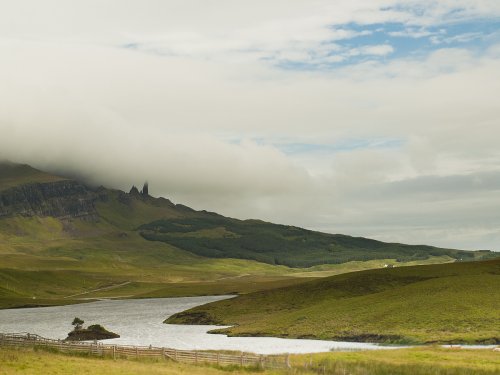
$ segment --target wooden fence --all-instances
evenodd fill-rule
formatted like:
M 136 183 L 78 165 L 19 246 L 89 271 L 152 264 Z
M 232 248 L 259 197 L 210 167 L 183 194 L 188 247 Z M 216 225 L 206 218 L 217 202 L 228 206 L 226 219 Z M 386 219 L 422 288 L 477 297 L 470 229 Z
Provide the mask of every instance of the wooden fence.
M 181 350 L 166 348 L 137 346 L 113 345 L 97 343 L 64 341 L 44 338 L 36 334 L 24 333 L 0 333 L 0 346 L 14 346 L 43 347 L 52 348 L 62 352 L 75 352 L 86 353 L 97 356 L 108 356 L 113 358 L 136 357 L 161 358 L 185 363 L 198 364 L 234 365 L 243 366 L 257 366 L 263 368 L 290 368 L 289 355 L 274 356 L 258 355 L 249 353 L 231 354 L 209 351 Z

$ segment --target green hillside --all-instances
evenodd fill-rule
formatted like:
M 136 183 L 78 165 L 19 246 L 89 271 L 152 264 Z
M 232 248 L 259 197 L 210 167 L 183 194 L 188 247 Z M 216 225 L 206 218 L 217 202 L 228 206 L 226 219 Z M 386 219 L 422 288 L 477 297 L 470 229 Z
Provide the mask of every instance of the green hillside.
M 24 184 L 39 183 L 47 183 L 65 180 L 65 178 L 46 173 L 33 168 L 27 165 L 23 165 L 7 162 L 0 162 L 0 191 Z
M 408 265 L 451 262 L 458 258 L 479 259 L 496 255 L 490 252 L 466 252 L 421 246 L 387 244 L 367 239 L 325 234 L 253 220 L 242 221 L 203 211 L 196 211 L 163 198 L 155 198 L 133 189 L 130 193 L 98 187 L 90 187 L 77 181 L 45 173 L 25 165 L 0 162 L 0 307 L 73 303 L 96 297 L 116 297 L 125 298 L 240 293 L 245 293 L 306 282 L 312 277 L 322 277 L 351 271 L 382 267 L 386 264 Z
M 16 217 L 0 219 L 0 308 L 20 306 L 74 303 L 92 297 L 162 297 L 244 293 L 305 282 L 313 278 L 357 270 L 381 267 L 396 260 L 384 259 L 362 262 L 351 262 L 335 265 L 323 265 L 305 269 L 271 265 L 244 259 L 220 259 L 202 257 L 161 242 L 146 241 L 136 231 L 117 228 L 103 219 L 98 223 L 77 219 L 66 220 L 50 217 Z M 446 257 L 432 257 L 424 262 L 445 262 L 451 260 Z M 417 262 L 404 263 L 410 265 Z
M 93 297 L 165 297 L 170 296 L 239 293 L 292 284 L 308 279 L 293 276 L 291 270 L 248 260 L 203 258 L 162 243 L 147 241 L 133 231 L 122 230 L 102 220 L 98 223 L 90 222 L 81 219 L 63 220 L 56 218 L 31 218 L 18 217 L 0 220 L 0 308 L 17 306 L 71 303 Z
M 253 293 L 195 308 L 171 317 L 167 323 L 213 323 L 235 326 L 223 331 L 233 335 L 264 335 L 358 341 L 414 343 L 449 342 L 488 343 L 500 343 L 500 259 L 487 261 L 371 270 L 344 274 L 289 287 Z
M 366 238 L 317 232 L 291 226 L 279 225 L 256 220 L 237 220 L 213 214 L 209 216 L 185 218 L 174 218 L 159 220 L 139 227 L 141 235 L 146 239 L 161 241 L 202 256 L 220 258 L 233 258 L 250 259 L 265 263 L 295 267 L 309 267 L 321 264 L 337 264 L 353 261 L 366 261 L 376 259 L 395 259 L 401 262 L 427 259 L 432 256 L 447 256 L 454 259 L 473 260 L 490 256 L 490 252 L 473 252 L 439 248 L 421 245 L 409 245 L 394 243 L 386 243 Z

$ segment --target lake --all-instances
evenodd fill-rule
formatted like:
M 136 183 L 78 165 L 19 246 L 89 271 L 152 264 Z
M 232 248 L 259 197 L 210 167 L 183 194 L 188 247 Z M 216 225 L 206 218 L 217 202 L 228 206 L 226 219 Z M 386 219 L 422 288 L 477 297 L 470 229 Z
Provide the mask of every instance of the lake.
M 37 308 L 14 309 L 0 310 L 0 333 L 18 333 L 23 332 L 34 333 L 48 338 L 63 339 L 72 328 L 71 323 L 75 316 L 84 319 L 85 325 L 100 324 L 110 330 L 119 334 L 121 338 L 110 340 L 104 340 L 101 342 L 130 345 L 166 347 L 179 349 L 198 350 L 233 350 L 266 354 L 323 352 L 333 350 L 378 349 L 385 348 L 375 344 L 297 339 L 287 339 L 267 337 L 229 337 L 219 334 L 210 334 L 206 332 L 221 326 L 203 325 L 174 325 L 161 323 L 169 316 L 196 306 L 232 297 L 233 296 L 204 296 L 198 297 L 164 298 L 125 300 L 106 300 L 75 305 Z

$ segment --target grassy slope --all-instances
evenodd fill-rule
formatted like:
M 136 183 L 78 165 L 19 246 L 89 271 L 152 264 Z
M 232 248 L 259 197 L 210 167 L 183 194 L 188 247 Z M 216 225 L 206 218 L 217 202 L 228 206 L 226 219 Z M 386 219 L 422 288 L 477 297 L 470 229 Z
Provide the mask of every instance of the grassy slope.
M 490 375 L 497 374 L 500 368 L 500 355 L 490 350 L 456 350 L 436 348 L 417 348 L 411 349 L 384 351 L 375 351 L 348 353 L 329 353 L 291 356 L 295 374 L 312 374 L 323 373 L 339 375 L 349 374 L 354 375 L 459 375 Z M 255 371 L 230 368 L 220 369 L 204 366 L 195 366 L 155 360 L 116 360 L 73 356 L 39 350 L 20 348 L 0 348 L 0 375 L 29 374 L 102 374 L 110 375 L 117 374 L 167 374 L 171 375 L 184 374 L 238 374 L 251 373 Z M 284 371 L 268 371 L 256 371 L 261 374 L 284 374 Z M 312 362 L 312 371 L 303 369 L 304 365 Z
M 249 260 L 204 258 L 175 248 L 165 243 L 146 241 L 134 231 L 118 228 L 105 221 L 93 223 L 77 220 L 65 223 L 53 218 L 19 218 L 0 219 L 0 308 L 30 305 L 45 305 L 75 302 L 78 298 L 105 297 L 159 297 L 213 294 L 243 293 L 306 282 L 311 278 L 370 268 L 382 267 L 384 263 L 394 263 L 394 260 L 378 260 L 366 262 L 351 262 L 338 265 L 326 265 L 303 269 L 292 269 L 282 266 L 274 266 Z M 445 262 L 451 259 L 444 257 L 434 257 L 424 262 Z M 86 293 L 72 298 L 63 298 L 80 293 Z M 103 287 L 107 289 L 90 292 Z
M 22 165 L 6 162 L 0 162 L 0 191 L 23 184 L 36 183 L 43 183 L 60 181 L 66 179 L 61 177 L 42 172 L 27 165 Z
M 500 334 L 500 259 L 481 262 L 470 262 L 373 270 L 339 275 L 294 286 L 244 295 L 237 298 L 201 306 L 176 315 L 167 321 L 173 323 L 194 322 L 200 318 L 220 324 L 237 325 L 225 331 L 235 335 L 266 335 L 364 341 L 399 342 L 498 342 Z
M 107 200 L 98 202 L 96 207 L 100 218 L 98 222 L 77 219 L 63 220 L 49 217 L 41 218 L 12 217 L 0 219 L 0 308 L 30 305 L 46 305 L 78 302 L 81 298 L 104 297 L 162 297 L 188 295 L 244 293 L 305 282 L 310 277 L 317 277 L 364 269 L 382 267 L 384 263 L 395 263 L 395 259 L 382 259 L 316 266 L 304 269 L 266 264 L 250 260 L 226 258 L 206 258 L 181 250 L 170 244 L 146 240 L 135 230 L 142 224 L 160 219 L 213 218 L 213 214 L 197 212 L 162 199 L 133 199 L 123 200 L 123 193 L 113 190 L 107 190 Z M 15 167 L 0 163 L 0 189 L 30 182 L 48 182 L 60 179 L 26 166 Z M 445 262 L 453 260 L 448 255 L 410 262 L 407 264 Z M 202 232 L 203 236 L 213 237 L 220 234 L 217 229 Z
M 147 241 L 132 231 L 120 230 L 103 222 L 97 224 L 76 220 L 71 223 L 63 223 L 53 218 L 14 218 L 0 221 L 0 307 L 9 307 L 30 304 L 41 305 L 61 302 L 70 302 L 74 299 L 101 296 L 117 296 L 121 297 L 136 296 L 169 296 L 211 294 L 251 291 L 299 282 L 298 278 L 292 277 L 288 269 L 245 260 L 203 258 L 161 243 Z M 79 293 L 87 293 L 73 298 L 61 299 Z M 92 293 L 85 292 L 103 288 L 110 288 Z M 248 275 L 240 281 L 241 275 Z
M 78 219 L 64 220 L 49 217 L 43 218 L 12 217 L 0 219 L 0 308 L 29 305 L 45 305 L 76 302 L 80 298 L 103 296 L 134 297 L 215 294 L 252 291 L 299 282 L 297 278 L 289 276 L 289 270 L 285 267 L 276 267 L 246 260 L 204 258 L 162 243 L 146 241 L 133 230 L 140 224 L 160 218 L 193 215 L 194 211 L 174 205 L 166 200 L 144 201 L 132 198 L 126 205 L 119 200 L 120 192 L 109 190 L 107 201 L 96 204 L 101 220 L 93 222 Z M 6 164 L 0 164 L 0 187 L 10 187 L 29 182 L 49 182 L 58 178 L 24 166 L 12 167 Z M 248 275 L 246 282 L 237 281 L 230 283 L 231 278 L 238 278 L 242 275 Z M 66 297 L 85 292 L 79 296 Z

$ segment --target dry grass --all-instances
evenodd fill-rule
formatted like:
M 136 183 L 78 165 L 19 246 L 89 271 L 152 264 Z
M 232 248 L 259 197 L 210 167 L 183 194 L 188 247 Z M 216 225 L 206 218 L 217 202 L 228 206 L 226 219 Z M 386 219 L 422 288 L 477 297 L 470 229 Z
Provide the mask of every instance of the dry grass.
M 253 368 L 242 369 L 237 367 L 219 368 L 207 366 L 196 366 L 160 360 L 132 359 L 106 359 L 23 348 L 0 348 L 0 375 L 28 374 L 35 375 L 56 374 L 129 375 L 150 375 L 163 374 L 174 375 L 187 374 L 192 375 L 243 374 L 256 373 L 268 375 L 289 374 L 378 375 L 494 375 L 500 373 L 500 353 L 489 350 L 448 349 L 430 346 L 409 349 L 351 352 L 324 353 L 308 355 L 295 355 L 291 357 L 292 369 L 288 371 L 261 370 Z
M 396 375 L 491 375 L 500 373 L 500 353 L 489 349 L 480 350 L 472 349 L 453 349 L 429 346 L 406 349 L 355 352 L 345 353 L 340 352 L 334 353 L 325 353 L 309 355 L 298 355 L 292 357 L 292 363 L 296 366 L 302 366 L 306 364 L 311 368 L 331 374 L 343 374 L 360 375 L 364 374 L 375 375 L 383 375 L 387 374 Z M 312 367 L 308 365 L 312 362 Z
M 0 375 L 12 375 L 16 374 L 37 375 L 49 374 L 53 375 L 64 374 L 81 375 L 85 374 L 100 375 L 179 375 L 191 375 L 246 374 L 253 372 L 264 374 L 279 374 L 279 372 L 267 371 L 261 371 L 254 369 L 243 369 L 228 367 L 224 369 L 206 366 L 196 366 L 161 360 L 147 360 L 117 359 L 85 357 L 23 348 L 0 348 Z

